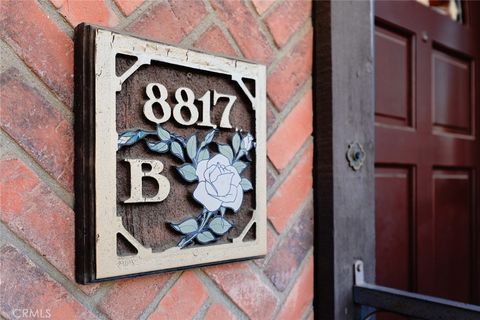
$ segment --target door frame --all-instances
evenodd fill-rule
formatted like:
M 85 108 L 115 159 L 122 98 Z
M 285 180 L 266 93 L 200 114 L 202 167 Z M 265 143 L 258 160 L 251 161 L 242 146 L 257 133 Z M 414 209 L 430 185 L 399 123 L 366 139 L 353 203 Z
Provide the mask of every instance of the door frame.
M 314 46 L 313 87 L 314 97 L 314 204 L 315 208 L 314 245 L 315 268 L 314 283 L 315 292 L 314 305 L 316 316 L 323 319 L 353 319 L 359 310 L 353 303 L 352 291 L 354 275 L 353 268 L 355 260 L 362 260 L 365 267 L 365 280 L 370 283 L 375 283 L 375 212 L 374 189 L 374 59 L 373 37 L 374 27 L 373 0 L 365 1 L 313 1 Z M 349 145 L 356 142 L 362 145 L 366 155 L 365 163 L 357 172 L 350 166 L 346 156 Z
M 364 263 L 364 275 L 366 283 L 375 283 L 375 204 L 374 183 L 375 113 L 374 30 L 374 0 L 357 1 L 353 0 L 343 1 L 313 1 L 314 51 L 313 77 L 314 145 L 314 208 L 315 212 L 314 239 L 314 308 L 316 317 L 328 319 L 353 319 L 360 314 L 360 306 L 353 304 L 354 264 L 357 259 Z M 366 160 L 360 170 L 355 171 L 349 166 L 346 156 L 348 145 L 354 142 L 362 144 L 366 154 Z M 480 15 L 480 2 L 469 2 L 465 12 L 470 25 L 476 29 L 480 37 L 480 20 L 470 19 L 473 15 Z M 480 131 L 480 112 L 477 116 L 478 127 Z M 476 230 L 480 230 L 480 221 L 476 221 Z M 477 74 L 480 74 L 480 64 L 476 64 Z M 480 90 L 480 82 L 477 82 L 477 90 Z M 480 171 L 476 177 L 480 182 Z M 480 258 L 476 264 L 480 269 Z M 480 243 L 476 249 L 480 250 Z M 480 160 L 480 148 L 478 154 Z M 480 277 L 477 280 L 480 285 Z

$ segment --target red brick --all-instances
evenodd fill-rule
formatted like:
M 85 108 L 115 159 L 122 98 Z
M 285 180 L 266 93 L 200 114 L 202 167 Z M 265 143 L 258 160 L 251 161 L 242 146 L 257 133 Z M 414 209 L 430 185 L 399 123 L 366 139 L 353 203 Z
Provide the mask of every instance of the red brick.
M 139 7 L 144 1 L 145 0 L 114 0 L 115 2 L 122 12 L 124 14 L 127 16 L 129 15 Z
M 179 320 L 190 319 L 194 317 L 208 297 L 208 293 L 204 285 L 198 278 L 193 271 L 186 271 L 181 276 L 167 294 L 160 302 L 157 308 L 148 319 L 153 320 L 162 320 L 166 319 L 173 320 Z
M 91 23 L 110 27 L 118 24 L 119 20 L 111 8 L 107 5 L 105 0 L 91 0 L 87 1 L 71 0 L 54 0 L 53 3 L 60 13 L 74 27 L 82 22 Z
M 216 283 L 238 306 L 241 309 L 252 319 L 270 319 L 277 305 L 278 300 L 270 288 L 263 283 L 247 263 L 237 263 L 206 268 L 204 270 Z
M 72 106 L 73 90 L 73 44 L 70 38 L 63 32 L 54 23 L 39 7 L 36 1 L 23 1 L 20 6 L 17 1 L 0 1 L 0 32 L 1 36 L 33 70 L 58 96 L 58 97 L 70 107 Z
M 290 292 L 285 302 L 281 311 L 277 317 L 278 320 L 300 319 L 306 310 L 311 305 L 313 298 L 313 274 L 314 270 L 313 259 L 311 256 L 304 269 L 297 280 L 294 286 Z
M 0 161 L 0 199 L 0 219 L 14 232 L 21 238 L 25 240 L 60 271 L 73 281 L 74 277 L 74 218 L 73 211 L 52 192 L 27 166 L 17 159 Z M 86 286 L 78 285 L 86 294 L 92 294 L 99 285 L 90 285 Z
M 144 277 L 135 279 L 123 280 L 116 282 L 100 303 L 100 310 L 112 319 L 136 319 L 141 315 L 145 308 L 149 305 L 171 276 L 170 274 L 164 274 L 160 275 Z
M 282 2 L 279 6 L 278 4 L 272 12 L 271 11 L 265 19 L 265 22 L 269 29 L 278 47 L 282 47 L 287 43 L 290 38 L 298 29 L 302 25 L 303 25 L 311 13 L 311 1 L 307 0 L 295 1 L 290 0 Z
M 281 291 L 285 290 L 302 262 L 313 245 L 313 201 L 310 200 L 305 206 L 297 219 L 282 242 L 278 246 L 274 254 L 270 259 L 264 269 L 264 273 L 268 276 L 274 285 Z
M 277 242 L 277 237 L 274 232 L 269 229 L 267 229 L 267 256 L 271 251 L 272 253 L 273 249 Z M 263 259 L 255 259 L 254 262 L 261 268 L 263 268 L 265 265 L 267 261 L 266 258 L 261 258 Z
M 268 212 L 268 217 L 278 232 L 283 232 L 290 219 L 304 201 L 312 188 L 313 181 L 312 176 L 313 147 L 311 144 L 303 155 L 299 162 L 269 201 L 267 210 Z
M 207 13 L 203 2 L 199 0 L 184 1 L 178 0 L 161 2 L 157 4 L 126 29 L 147 37 L 169 42 L 178 43 L 199 24 Z
M 300 86 L 304 84 L 311 74 L 313 54 L 313 33 L 311 30 L 293 49 L 290 53 L 286 55 L 269 76 L 267 83 L 267 91 L 268 95 L 279 111 L 284 109 L 285 105 L 294 94 Z
M 37 312 L 36 316 L 30 316 L 29 318 L 72 319 L 97 319 L 94 315 L 82 305 L 61 286 L 46 274 L 30 260 L 15 248 L 9 245 L 0 248 L 0 264 L 2 267 L 2 280 L 0 283 L 0 313 L 6 318 L 12 319 L 25 318 L 21 316 L 22 309 L 32 310 L 30 312 Z
M 313 129 L 312 91 L 310 89 L 285 119 L 281 125 L 270 138 L 267 145 L 268 155 L 269 158 L 278 170 L 283 170 L 288 164 L 311 134 Z
M 229 43 L 227 39 L 220 28 L 214 25 L 208 28 L 193 45 L 196 48 L 211 52 L 216 53 L 222 54 L 230 56 L 236 56 L 235 51 Z
M 1 210 L 0 212 L 2 221 L 9 223 L 11 221 L 20 216 L 19 212 L 27 212 L 31 206 L 30 199 L 28 196 L 28 192 L 30 192 L 39 185 L 40 181 L 31 170 L 18 160 L 10 160 L 0 160 L 0 169 L 2 173 L 0 177 L 0 196 L 0 206 Z
M 237 318 L 223 305 L 218 303 L 214 303 L 216 304 L 211 305 L 208 310 L 204 318 L 204 320 L 233 320 Z
M 256 21 L 248 9 L 243 1 L 230 1 L 212 0 L 212 5 L 219 16 L 223 21 L 227 27 L 246 58 L 256 60 L 263 63 L 269 63 L 273 57 L 273 52 L 264 35 L 262 34 Z
M 252 0 L 253 3 L 256 10 L 260 15 L 264 13 L 276 0 Z
M 72 125 L 50 104 L 36 90 L 26 85 L 14 69 L 9 69 L 0 75 L 0 98 L 2 102 L 0 106 L 0 126 L 43 166 L 47 172 L 69 191 L 73 191 L 73 138 Z

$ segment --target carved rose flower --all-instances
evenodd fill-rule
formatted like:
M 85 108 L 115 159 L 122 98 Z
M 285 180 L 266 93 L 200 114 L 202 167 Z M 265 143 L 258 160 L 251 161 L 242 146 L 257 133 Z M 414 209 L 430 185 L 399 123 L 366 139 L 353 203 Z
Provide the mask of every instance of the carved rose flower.
M 249 133 L 249 134 L 245 136 L 242 140 L 241 145 L 242 149 L 248 151 L 254 146 L 253 142 L 254 140 L 253 136 Z
M 230 208 L 236 212 L 241 206 L 243 199 L 243 191 L 240 185 L 241 178 L 236 169 L 232 166 L 227 158 L 223 154 L 219 154 L 208 160 L 204 160 L 199 162 L 196 169 L 196 174 L 199 180 L 199 183 L 196 188 L 193 195 L 195 199 L 205 207 L 208 211 L 216 211 L 221 207 Z

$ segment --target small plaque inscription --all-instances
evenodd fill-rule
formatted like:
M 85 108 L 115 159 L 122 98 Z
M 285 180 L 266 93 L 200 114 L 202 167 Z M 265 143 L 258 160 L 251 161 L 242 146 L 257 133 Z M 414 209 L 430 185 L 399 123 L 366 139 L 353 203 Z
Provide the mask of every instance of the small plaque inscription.
M 86 283 L 153 272 L 173 270 L 258 257 L 266 255 L 266 105 L 266 71 L 263 65 L 207 54 L 142 39 L 83 24 L 76 28 L 75 43 L 75 104 L 76 178 L 75 182 L 76 208 L 76 268 L 77 282 Z

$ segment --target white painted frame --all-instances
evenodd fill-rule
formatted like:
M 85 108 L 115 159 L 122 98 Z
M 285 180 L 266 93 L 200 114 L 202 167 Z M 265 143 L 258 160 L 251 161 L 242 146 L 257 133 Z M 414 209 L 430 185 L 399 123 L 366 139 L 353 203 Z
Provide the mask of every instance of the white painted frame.
M 96 201 L 95 205 L 96 239 L 95 257 L 96 261 L 96 279 L 101 279 L 162 270 L 179 269 L 199 265 L 204 265 L 262 256 L 267 253 L 266 228 L 266 70 L 264 65 L 211 55 L 116 33 L 112 31 L 97 29 L 95 39 L 95 181 Z M 230 75 L 232 80 L 244 91 L 251 103 L 254 111 L 255 121 L 256 154 L 255 191 L 256 205 L 251 219 L 241 234 L 230 243 L 180 248 L 176 247 L 160 252 L 154 252 L 137 241 L 123 226 L 121 217 L 117 215 L 116 162 L 117 142 L 118 134 L 116 130 L 116 92 L 121 90 L 123 82 L 143 64 L 150 64 L 151 60 L 222 74 Z M 115 74 L 116 54 L 124 54 L 138 57 L 138 61 L 118 78 Z M 120 233 L 138 250 L 138 254 L 133 256 L 117 256 L 116 233 Z M 242 78 L 254 79 L 256 96 L 254 98 L 243 82 Z M 256 224 L 256 236 L 254 241 L 242 241 L 254 223 Z

